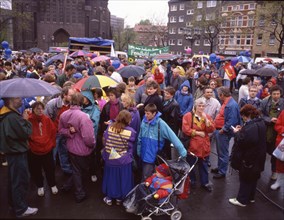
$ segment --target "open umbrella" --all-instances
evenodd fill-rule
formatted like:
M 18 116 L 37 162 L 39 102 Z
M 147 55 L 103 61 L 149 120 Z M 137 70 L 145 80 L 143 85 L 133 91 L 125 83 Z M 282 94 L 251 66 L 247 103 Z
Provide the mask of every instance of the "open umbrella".
M 238 61 L 242 63 L 249 63 L 250 62 L 250 58 L 245 56 L 238 56 Z
M 124 67 L 119 70 L 118 71 L 123 78 L 128 78 L 132 76 L 137 77 L 141 76 L 141 75 L 145 74 L 145 71 L 143 67 L 134 65 L 129 65 Z
M 110 86 L 114 86 L 118 84 L 118 82 L 110 77 L 102 75 L 93 75 L 95 76 L 90 76 L 82 79 L 78 81 L 74 86 L 73 84 L 73 88 L 79 90 L 79 91 L 84 90 L 90 90 L 95 87 L 96 88 L 102 88 Z
M 48 66 L 54 62 L 58 61 L 58 60 L 62 62 L 64 62 L 65 56 L 65 54 L 61 53 L 60 54 L 56 54 L 58 55 L 53 56 L 50 58 L 45 62 L 45 66 Z M 69 56 L 67 56 L 67 60 L 72 60 L 74 59 Z
M 163 53 L 161 54 L 155 55 L 153 58 L 153 60 L 172 60 L 178 58 L 177 55 L 175 55 L 168 53 Z
M 1 98 L 22 97 L 45 96 L 51 96 L 60 93 L 60 90 L 59 90 L 48 83 L 47 82 L 36 79 L 30 78 L 15 78 L 13 79 L 5 80 L 0 82 L 0 96 Z
M 92 61 L 97 62 L 103 61 L 110 60 L 110 57 L 102 55 L 97 57 L 96 56 L 93 60 L 92 58 Z
M 263 68 L 265 67 L 261 68 L 257 70 L 256 69 L 256 74 L 261 77 L 263 76 L 264 77 L 277 77 L 278 75 L 278 71 L 274 69 L 268 68 Z
M 251 69 L 247 69 L 245 70 L 240 72 L 241 75 L 254 76 L 258 76 L 258 74 L 256 74 L 256 70 Z
M 90 56 L 93 54 L 87 51 L 81 50 L 77 50 L 79 51 L 76 51 L 71 54 L 70 53 L 70 57 L 78 57 L 82 56 L 87 57 L 85 56 Z
M 34 47 L 35 48 L 31 48 L 27 51 L 29 51 L 33 53 L 41 53 L 44 51 L 42 49 Z
M 268 62 L 272 62 L 274 61 L 270 58 L 266 58 L 262 60 Z

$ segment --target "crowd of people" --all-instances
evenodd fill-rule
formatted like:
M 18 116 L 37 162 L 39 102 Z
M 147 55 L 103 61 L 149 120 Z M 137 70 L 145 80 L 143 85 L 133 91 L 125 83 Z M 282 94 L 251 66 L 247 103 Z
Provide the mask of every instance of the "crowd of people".
M 186 159 L 189 164 L 193 164 L 193 156 L 187 153 L 192 152 L 198 157 L 197 165 L 189 175 L 192 188 L 197 187 L 196 168 L 199 172 L 200 186 L 210 193 L 213 189 L 213 184 L 209 181 L 210 156 L 212 145 L 216 145 L 218 160 L 216 167 L 210 169 L 214 179 L 225 178 L 231 161 L 233 168 L 239 170 L 240 186 L 237 197 L 229 200 L 231 204 L 243 207 L 254 201 L 257 181 L 264 169 L 266 153 L 271 157 L 271 178 L 274 182 L 270 189 L 275 190 L 284 185 L 284 163 L 271 154 L 284 137 L 284 101 L 283 97 L 284 79 L 284 71 L 278 63 L 258 63 L 253 66 L 279 69 L 277 77 L 246 76 L 241 73 L 252 66 L 245 63 L 238 63 L 233 67 L 236 74 L 236 78 L 230 79 L 225 67 L 229 62 L 228 60 L 217 63 L 201 62 L 200 58 L 192 59 L 180 58 L 173 60 L 163 60 L 158 63 L 145 58 L 144 67 L 145 73 L 139 77 L 122 78 L 110 60 L 95 62 L 86 57 L 79 57 L 72 61 L 56 61 L 48 66 L 44 65 L 48 57 L 37 54 L 28 55 L 24 54 L 10 60 L 0 59 L 0 81 L 20 77 L 33 78 L 46 81 L 60 90 L 59 94 L 51 97 L 5 98 L 0 99 L 0 151 L 2 155 L 2 165 L 8 167 L 9 204 L 18 217 L 33 215 L 39 210 L 28 206 L 26 199 L 30 176 L 37 188 L 37 195 L 45 196 L 44 175 L 52 194 L 56 195 L 59 191 L 73 191 L 76 203 L 82 202 L 88 197 L 85 185 L 85 175 L 93 182 L 102 177 L 102 191 L 105 196 L 103 200 L 107 205 L 120 204 L 136 183 L 145 182 L 155 171 L 155 162 L 158 154 L 167 159 L 175 159 L 178 155 Z M 78 91 L 72 86 L 83 78 L 96 74 L 109 76 L 119 83 L 115 86 Z M 55 176 L 55 166 L 60 166 L 60 172 L 68 177 L 66 181 L 59 189 Z M 229 142 L 234 137 L 233 153 L 230 161 Z M 120 60 L 124 66 L 129 65 L 126 60 Z

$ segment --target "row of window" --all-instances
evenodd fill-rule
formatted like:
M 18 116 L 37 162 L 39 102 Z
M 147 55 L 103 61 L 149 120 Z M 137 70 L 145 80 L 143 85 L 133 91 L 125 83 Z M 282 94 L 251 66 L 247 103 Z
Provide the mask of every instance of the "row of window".
M 262 45 L 263 41 L 263 34 L 258 34 L 257 38 L 256 45 Z M 272 33 L 270 33 L 269 40 L 269 45 L 274 45 L 275 43 L 275 35 Z
M 210 14 L 206 14 L 205 20 L 214 20 L 216 16 L 214 15 L 216 14 L 211 13 Z M 170 19 L 170 23 L 176 23 L 177 21 L 177 16 L 171 16 Z M 178 22 L 184 22 L 185 20 L 185 16 L 183 15 L 179 16 L 178 17 Z M 196 21 L 201 21 L 203 16 L 201 15 L 197 15 L 196 17 Z
M 248 10 L 254 10 L 256 8 L 256 4 L 255 3 L 251 3 L 249 4 L 243 4 L 237 5 L 227 6 L 223 6 L 222 8 L 222 12 L 233 11 Z
M 177 11 L 179 7 L 179 9 L 180 11 L 185 10 L 185 5 L 186 4 L 182 3 L 178 5 L 176 4 L 174 4 L 170 6 L 170 11 Z M 210 1 L 206 1 L 206 5 L 207 8 L 216 7 L 217 3 L 217 1 L 216 0 L 212 0 Z M 197 8 L 203 8 L 203 2 L 205 5 L 205 2 L 201 1 L 198 1 L 197 4 Z
M 168 43 L 173 46 L 174 45 L 182 46 L 183 44 L 183 39 L 170 39 Z M 195 47 L 196 46 L 200 46 L 201 42 L 201 40 L 200 39 L 196 39 L 194 42 Z M 203 46 L 210 46 L 210 43 L 208 39 L 204 39 L 203 44 Z M 188 46 L 185 46 L 185 49 L 188 49 Z
M 245 35 L 234 35 L 226 36 L 220 35 L 219 38 L 219 45 L 232 45 L 230 46 L 237 45 L 244 45 L 251 46 L 253 43 L 253 36 L 252 34 L 249 34 Z
M 198 27 L 196 27 L 192 29 L 183 30 L 185 29 L 183 28 L 179 28 L 171 27 L 173 28 L 169 28 L 169 34 L 176 34 L 176 29 L 178 34 L 186 34 L 191 35 L 192 33 L 195 34 L 200 34 L 198 35 L 202 34 L 202 29 Z M 208 27 L 210 28 L 204 30 L 204 33 L 214 33 L 215 29 L 213 26 Z

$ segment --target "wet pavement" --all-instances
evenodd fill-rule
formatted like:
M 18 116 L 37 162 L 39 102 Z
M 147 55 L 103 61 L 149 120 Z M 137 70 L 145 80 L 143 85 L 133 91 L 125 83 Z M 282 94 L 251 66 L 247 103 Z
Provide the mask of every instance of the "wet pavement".
M 225 179 L 214 180 L 211 173 L 209 176 L 214 188 L 211 193 L 206 191 L 198 186 L 192 190 L 188 199 L 179 201 L 179 209 L 183 215 L 182 219 L 192 219 L 196 220 L 207 219 L 243 219 L 271 219 L 284 220 L 284 185 L 280 190 L 274 191 L 270 189 L 271 182 L 270 177 L 270 157 L 267 155 L 266 167 L 258 184 L 258 191 L 256 194 L 255 203 L 243 208 L 234 206 L 228 203 L 228 199 L 237 195 L 239 185 L 238 176 L 235 171 L 229 170 Z M 98 181 L 94 183 L 88 180 L 87 183 L 88 198 L 81 203 L 75 203 L 72 192 L 65 193 L 61 192 L 53 196 L 46 185 L 45 197 L 38 197 L 35 185 L 31 183 L 28 198 L 30 206 L 40 208 L 37 215 L 30 217 L 32 219 L 140 219 L 140 217 L 126 212 L 122 206 L 113 205 L 109 206 L 103 203 L 103 195 L 101 191 L 101 182 L 102 178 L 100 174 Z M 7 199 L 7 167 L 0 167 L 0 219 L 10 219 L 15 217 L 9 210 Z M 57 167 L 56 176 L 58 186 L 61 186 L 66 178 L 62 173 L 59 167 Z M 210 159 L 213 167 L 215 167 L 217 162 L 216 150 L 212 149 Z M 171 219 L 166 216 L 153 217 L 153 219 Z

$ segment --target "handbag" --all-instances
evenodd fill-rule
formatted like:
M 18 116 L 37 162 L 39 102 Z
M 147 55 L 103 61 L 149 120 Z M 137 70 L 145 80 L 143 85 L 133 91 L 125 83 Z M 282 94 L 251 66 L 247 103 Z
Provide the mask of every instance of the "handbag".
M 278 159 L 281 161 L 284 161 L 284 137 L 281 142 L 279 144 L 275 149 L 273 152 L 273 155 Z
M 181 130 L 179 132 L 178 138 L 179 136 L 180 141 L 181 141 L 185 148 L 186 150 L 189 146 L 191 137 L 187 135 Z M 191 128 L 193 128 L 193 112 L 191 112 L 192 115 Z

